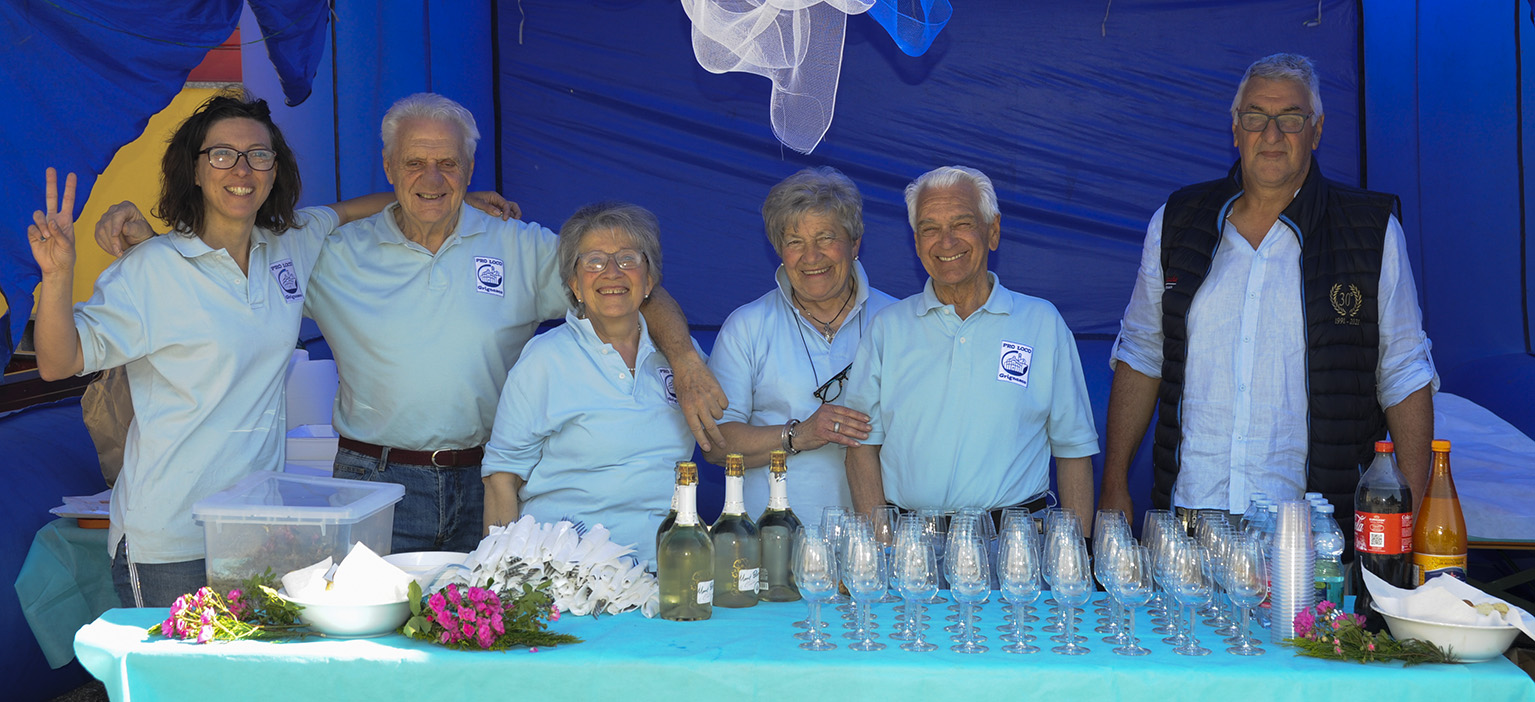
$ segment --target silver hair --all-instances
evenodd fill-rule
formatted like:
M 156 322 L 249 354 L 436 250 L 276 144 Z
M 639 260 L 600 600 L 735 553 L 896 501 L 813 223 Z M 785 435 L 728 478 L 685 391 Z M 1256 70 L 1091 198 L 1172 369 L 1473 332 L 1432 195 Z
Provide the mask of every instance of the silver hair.
M 557 250 L 561 280 L 571 305 L 580 308 L 570 286 L 577 273 L 578 258 L 582 251 L 581 246 L 586 235 L 599 230 L 614 230 L 628 237 L 629 246 L 639 251 L 646 259 L 648 277 L 653 284 L 659 285 L 661 279 L 662 261 L 658 221 L 654 214 L 640 206 L 624 202 L 606 201 L 583 206 L 568 218 L 561 228 Z
M 789 176 L 771 188 L 762 206 L 762 214 L 767 236 L 775 251 L 782 255 L 785 237 L 804 215 L 813 213 L 830 215 L 836 219 L 854 243 L 860 241 L 864 228 L 862 217 L 862 197 L 856 185 L 837 169 L 829 167 L 805 168 Z
M 904 193 L 908 213 L 909 223 L 914 232 L 917 227 L 917 206 L 920 194 L 926 189 L 951 187 L 963 183 L 971 184 L 978 191 L 980 214 L 983 219 L 981 224 L 988 226 L 1000 216 L 995 190 L 991 180 L 979 170 L 962 166 L 947 166 L 938 168 L 923 174 L 906 186 Z
M 1238 87 L 1232 102 L 1231 111 L 1232 121 L 1236 122 L 1238 113 L 1243 109 L 1242 101 L 1249 81 L 1255 77 L 1270 80 L 1287 80 L 1296 82 L 1308 91 L 1310 99 L 1311 122 L 1313 123 L 1324 114 L 1319 91 L 1319 82 L 1313 62 L 1305 56 L 1289 53 L 1277 53 L 1259 59 L 1248 67 Z
M 386 113 L 382 120 L 381 135 L 386 158 L 393 153 L 401 125 L 406 121 L 414 119 L 431 119 L 455 125 L 463 138 L 463 155 L 469 162 L 473 161 L 480 134 L 472 113 L 457 102 L 438 94 L 422 92 L 413 94 L 396 101 Z

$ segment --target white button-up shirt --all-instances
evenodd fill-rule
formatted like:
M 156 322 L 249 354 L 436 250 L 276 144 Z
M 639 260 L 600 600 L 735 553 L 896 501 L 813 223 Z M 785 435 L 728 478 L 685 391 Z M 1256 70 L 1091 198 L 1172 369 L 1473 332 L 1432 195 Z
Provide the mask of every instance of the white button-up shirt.
M 1174 506 L 1243 512 L 1253 491 L 1279 499 L 1300 499 L 1305 491 L 1308 436 L 1306 348 L 1298 235 L 1281 220 L 1276 222 L 1256 249 L 1226 220 L 1208 276 L 1194 298 L 1188 316 L 1188 353 L 1181 416 L 1180 473 L 1172 494 Z M 1376 370 L 1380 406 L 1390 408 L 1427 384 L 1439 388 L 1407 258 L 1403 230 L 1394 215 L 1387 226 L 1379 284 L 1379 362 Z M 1163 209 L 1158 210 L 1148 226 L 1137 281 L 1110 359 L 1111 366 L 1122 361 L 1150 377 L 1161 378 L 1163 361 L 1162 298 L 1165 283 L 1161 262 Z

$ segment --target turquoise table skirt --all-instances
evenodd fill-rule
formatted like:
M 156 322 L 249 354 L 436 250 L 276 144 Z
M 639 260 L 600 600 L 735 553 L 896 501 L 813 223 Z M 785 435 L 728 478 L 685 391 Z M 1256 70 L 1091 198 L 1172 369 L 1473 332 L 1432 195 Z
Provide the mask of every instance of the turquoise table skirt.
M 54 519 L 37 532 L 15 582 L 15 587 L 22 610 L 50 666 L 58 668 L 68 664 L 74 657 L 72 646 L 75 632 L 108 610 L 121 605 L 112 584 L 106 544 L 108 529 L 81 529 L 74 518 Z
M 584 643 L 537 651 L 455 652 L 395 635 L 372 639 L 193 644 L 148 637 L 144 630 L 166 616 L 160 609 L 114 609 L 76 634 L 75 651 L 85 667 L 105 684 L 113 700 L 302 699 L 478 700 L 483 699 L 663 701 L 727 699 L 821 700 L 860 699 L 920 701 L 1018 699 L 1071 701 L 1114 700 L 1242 702 L 1247 700 L 1439 702 L 1471 698 L 1476 702 L 1535 701 L 1535 683 L 1505 658 L 1474 664 L 1416 666 L 1344 663 L 1297 657 L 1286 647 L 1266 644 L 1268 655 L 1246 658 L 1228 655 L 1207 627 L 1199 637 L 1214 654 L 1196 658 L 1177 655 L 1150 633 L 1148 617 L 1137 616 L 1137 626 L 1153 653 L 1136 659 L 1116 655 L 1090 631 L 1088 656 L 1067 657 L 1045 651 L 1029 655 L 1004 654 L 995 628 L 1003 616 L 998 604 L 986 605 L 981 622 L 990 652 L 971 656 L 948 651 L 947 634 L 935 627 L 928 632 L 945 647 L 932 653 L 911 653 L 891 647 L 877 652 L 851 652 L 839 633 L 837 650 L 814 652 L 798 649 L 790 623 L 806 614 L 803 603 L 765 604 L 742 610 L 715 609 L 713 620 L 685 623 L 648 620 L 636 613 L 598 619 L 563 617 L 553 628 L 583 637 Z M 876 609 L 883 633 L 894 615 L 887 604 Z

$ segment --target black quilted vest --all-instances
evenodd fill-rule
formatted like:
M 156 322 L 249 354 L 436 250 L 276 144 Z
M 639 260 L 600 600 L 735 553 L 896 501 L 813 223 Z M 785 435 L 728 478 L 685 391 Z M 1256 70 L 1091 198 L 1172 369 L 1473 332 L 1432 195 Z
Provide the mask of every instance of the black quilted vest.
M 1323 178 L 1314 156 L 1307 179 L 1280 218 L 1300 238 L 1303 316 L 1306 321 L 1308 414 L 1307 490 L 1323 493 L 1334 505 L 1343 533 L 1351 534 L 1353 498 L 1362 466 L 1373 458 L 1373 441 L 1385 439 L 1385 416 L 1375 394 L 1378 353 L 1378 284 L 1388 217 L 1400 208 L 1395 196 L 1355 189 Z M 1155 506 L 1167 509 L 1179 471 L 1180 413 L 1187 354 L 1187 315 L 1194 296 L 1208 274 L 1229 206 L 1241 192 L 1239 161 L 1224 179 L 1194 185 L 1175 192 L 1165 206 L 1162 232 L 1164 358 L 1153 450 L 1154 478 L 1152 497 Z

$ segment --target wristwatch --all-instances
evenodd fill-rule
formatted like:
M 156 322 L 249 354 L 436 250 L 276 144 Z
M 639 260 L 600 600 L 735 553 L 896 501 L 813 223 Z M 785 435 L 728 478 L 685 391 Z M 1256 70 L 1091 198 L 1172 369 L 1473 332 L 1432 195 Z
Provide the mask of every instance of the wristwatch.
M 781 448 L 790 455 L 795 455 L 801 452 L 793 446 L 793 440 L 796 435 L 796 428 L 800 424 L 800 420 L 790 418 L 783 426 L 781 434 Z

